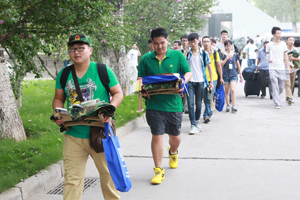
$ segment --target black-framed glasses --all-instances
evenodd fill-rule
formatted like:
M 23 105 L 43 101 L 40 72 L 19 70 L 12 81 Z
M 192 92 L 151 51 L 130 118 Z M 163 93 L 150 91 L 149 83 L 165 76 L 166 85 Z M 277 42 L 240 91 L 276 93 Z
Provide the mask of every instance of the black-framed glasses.
M 89 47 L 78 47 L 76 48 L 70 48 L 67 50 L 71 53 L 73 53 L 77 50 L 79 52 L 83 52 L 85 48 L 86 49 Z

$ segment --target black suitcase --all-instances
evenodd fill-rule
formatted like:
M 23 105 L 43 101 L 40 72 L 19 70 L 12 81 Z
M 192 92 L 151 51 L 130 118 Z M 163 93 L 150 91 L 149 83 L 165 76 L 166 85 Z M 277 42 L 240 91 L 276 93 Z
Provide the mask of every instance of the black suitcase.
M 245 96 L 247 97 L 249 95 L 255 95 L 259 96 L 260 92 L 260 84 L 261 86 L 259 79 L 259 73 L 253 73 L 253 74 L 252 78 L 246 81 L 245 82 L 244 88 Z

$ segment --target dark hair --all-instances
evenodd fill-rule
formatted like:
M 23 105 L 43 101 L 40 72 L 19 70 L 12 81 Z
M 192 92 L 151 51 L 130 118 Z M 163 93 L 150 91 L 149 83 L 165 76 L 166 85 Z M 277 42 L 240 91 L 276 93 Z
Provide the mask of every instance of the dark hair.
M 270 42 L 269 41 L 266 41 L 262 44 L 266 44 Z
M 228 45 L 229 42 L 231 45 L 233 44 L 231 40 L 227 40 L 224 42 L 224 46 Z
M 151 33 L 151 37 L 152 41 L 155 37 L 159 37 L 163 36 L 166 40 L 168 36 L 168 35 L 167 31 L 163 28 L 155 28 L 157 29 L 153 29 Z
M 189 35 L 185 34 L 180 37 L 180 41 L 182 41 L 183 38 L 188 38 L 188 36 Z
M 214 39 L 211 39 L 211 43 L 216 43 L 218 42 Z
M 249 41 L 251 44 L 255 44 L 254 43 L 253 39 L 249 39 Z
M 180 47 L 181 45 L 180 41 L 176 41 L 173 43 L 177 43 Z
M 296 39 L 294 43 L 295 47 L 300 47 L 300 40 L 298 39 L 297 41 Z
M 276 34 L 277 29 L 278 30 L 281 31 L 281 28 L 277 27 L 273 27 L 271 31 L 272 35 Z
M 196 33 L 190 33 L 188 36 L 188 41 L 191 41 L 197 39 L 198 40 L 199 39 L 199 35 Z
M 205 38 L 208 38 L 210 41 L 210 37 L 209 36 L 205 36 L 202 38 L 202 42 Z
M 293 36 L 289 36 L 288 35 L 287 40 L 290 38 L 295 38 Z
M 224 33 L 228 34 L 229 33 L 225 30 L 222 30 L 221 33 L 221 35 Z
M 259 37 L 259 35 L 255 36 L 258 37 Z
M 149 39 L 148 41 L 148 45 L 150 43 L 152 43 L 152 39 Z

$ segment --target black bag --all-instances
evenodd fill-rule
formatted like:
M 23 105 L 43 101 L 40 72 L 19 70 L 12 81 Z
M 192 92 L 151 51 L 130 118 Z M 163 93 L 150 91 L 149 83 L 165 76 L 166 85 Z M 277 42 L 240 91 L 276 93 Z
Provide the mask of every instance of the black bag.
M 259 73 L 253 73 L 251 77 L 251 79 L 245 81 L 244 90 L 246 98 L 249 95 L 255 95 L 259 96 L 260 92 L 260 86 L 261 84 L 259 80 Z

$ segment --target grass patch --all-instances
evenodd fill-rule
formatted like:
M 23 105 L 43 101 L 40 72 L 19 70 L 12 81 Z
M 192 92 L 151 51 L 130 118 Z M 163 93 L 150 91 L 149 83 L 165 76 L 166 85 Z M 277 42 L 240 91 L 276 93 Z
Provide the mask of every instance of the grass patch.
M 55 81 L 51 80 L 40 80 L 36 81 L 24 81 L 22 102 L 23 100 L 23 107 L 19 109 L 19 112 L 23 122 L 24 128 L 28 137 L 26 141 L 15 142 L 10 139 L 0 139 L 0 193 L 14 186 L 21 181 L 29 177 L 38 173 L 48 166 L 62 159 L 62 150 L 63 144 L 62 133 L 59 132 L 59 128 L 55 123 L 51 122 L 49 118 L 52 113 L 52 102 L 54 95 Z M 117 128 L 123 126 L 128 122 L 142 115 L 144 112 L 140 113 L 136 113 L 138 106 L 138 95 L 131 95 L 124 98 L 121 104 L 118 108 L 115 115 L 117 119 L 116 124 Z

